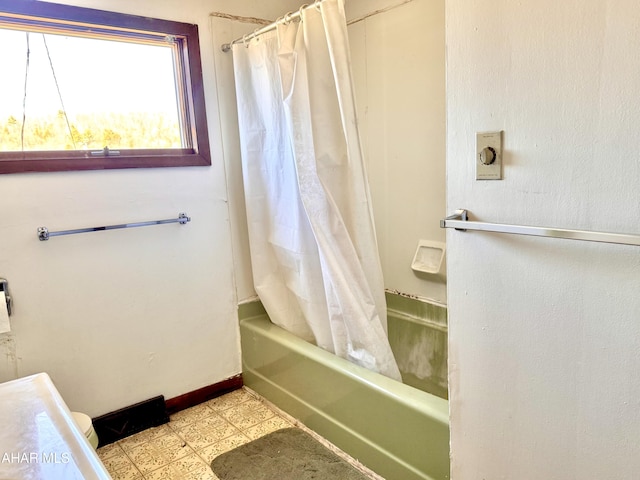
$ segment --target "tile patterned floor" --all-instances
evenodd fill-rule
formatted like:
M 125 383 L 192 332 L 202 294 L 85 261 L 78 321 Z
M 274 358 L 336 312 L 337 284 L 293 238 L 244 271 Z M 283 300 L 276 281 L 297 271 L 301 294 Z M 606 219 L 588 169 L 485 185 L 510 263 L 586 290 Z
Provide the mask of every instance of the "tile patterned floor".
M 149 429 L 99 449 L 97 453 L 114 480 L 218 480 L 209 467 L 215 457 L 243 444 L 279 429 L 292 426 L 293 420 L 275 408 L 261 401 L 246 389 L 241 389 L 172 415 L 168 424 Z

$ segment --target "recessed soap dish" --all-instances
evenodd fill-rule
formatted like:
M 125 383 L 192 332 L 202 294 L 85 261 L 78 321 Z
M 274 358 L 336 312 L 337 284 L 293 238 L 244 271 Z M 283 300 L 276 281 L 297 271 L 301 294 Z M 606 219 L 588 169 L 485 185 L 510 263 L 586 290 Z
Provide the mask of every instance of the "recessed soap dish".
M 440 271 L 445 252 L 445 244 L 441 242 L 430 241 L 424 240 L 420 240 L 413 259 L 411 267 L 414 271 L 434 274 Z

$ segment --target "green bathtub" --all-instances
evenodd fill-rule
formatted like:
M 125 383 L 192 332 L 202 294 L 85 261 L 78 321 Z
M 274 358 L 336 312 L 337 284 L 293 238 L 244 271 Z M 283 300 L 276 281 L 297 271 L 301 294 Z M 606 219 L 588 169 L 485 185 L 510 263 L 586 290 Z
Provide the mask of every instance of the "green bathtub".
M 388 480 L 449 479 L 449 429 L 447 400 L 395 381 L 346 361 L 298 338 L 271 323 L 259 301 L 239 306 L 244 383 L 283 410 Z M 401 316 L 390 310 L 390 326 Z

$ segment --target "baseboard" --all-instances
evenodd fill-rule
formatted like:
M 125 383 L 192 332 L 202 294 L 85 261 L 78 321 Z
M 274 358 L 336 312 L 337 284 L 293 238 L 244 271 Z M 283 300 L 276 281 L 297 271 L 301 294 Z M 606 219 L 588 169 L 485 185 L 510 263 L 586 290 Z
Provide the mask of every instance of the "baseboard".
M 171 415 L 178 412 L 242 387 L 243 383 L 242 375 L 240 374 L 222 381 L 164 401 L 164 396 L 159 396 L 144 401 L 92 419 L 94 429 L 99 439 L 99 448 L 149 428 L 158 426 L 169 422 Z
M 222 381 L 176 397 L 169 399 L 165 402 L 167 414 L 171 415 L 182 410 L 186 409 L 222 395 L 231 391 L 241 388 L 243 384 L 242 374 L 240 374 Z

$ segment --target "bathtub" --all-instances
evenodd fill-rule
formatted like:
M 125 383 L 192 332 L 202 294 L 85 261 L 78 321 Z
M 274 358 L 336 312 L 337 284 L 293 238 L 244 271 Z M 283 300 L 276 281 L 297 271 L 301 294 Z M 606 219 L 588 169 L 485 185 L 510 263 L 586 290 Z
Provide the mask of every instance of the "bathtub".
M 353 364 L 302 340 L 271 323 L 260 302 L 253 302 L 239 306 L 244 384 L 388 480 L 440 480 L 449 478 L 449 432 L 447 400 L 390 379 Z M 390 338 L 392 322 L 403 315 L 390 311 Z

